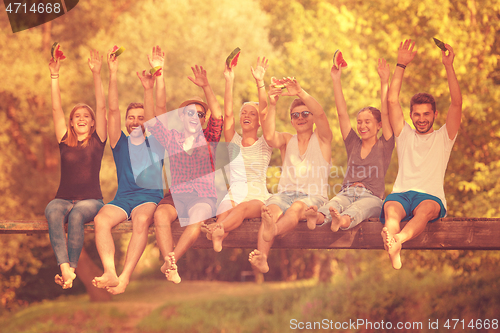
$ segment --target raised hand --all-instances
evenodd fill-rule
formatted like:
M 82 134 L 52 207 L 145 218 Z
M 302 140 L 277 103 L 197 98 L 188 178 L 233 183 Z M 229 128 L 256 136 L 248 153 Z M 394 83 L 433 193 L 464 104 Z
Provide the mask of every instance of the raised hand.
M 264 80 L 264 76 L 266 71 L 269 66 L 268 64 L 268 60 L 264 56 L 261 60 L 258 56 L 256 68 L 251 67 L 251 71 L 253 76 L 256 81 L 262 81 Z
M 226 81 L 229 80 L 234 81 L 234 73 L 233 68 L 229 67 L 226 62 L 225 64 L 224 75 Z
M 271 86 L 268 93 L 269 97 L 269 104 L 275 106 L 276 104 L 283 92 L 281 88 L 278 88 Z
M 333 81 L 340 81 L 341 77 L 342 67 L 338 68 L 337 68 L 334 64 L 331 69 L 331 70 L 330 74 Z
M 413 51 L 415 45 L 414 41 L 412 45 L 411 39 L 408 39 L 403 42 L 400 43 L 400 47 L 398 53 L 397 63 L 402 64 L 406 66 L 408 64 L 412 61 L 416 54 L 416 51 Z
M 378 66 L 377 70 L 382 82 L 388 82 L 389 80 L 390 74 L 390 70 L 389 65 L 384 58 L 380 58 L 379 60 L 378 58 Z
M 49 62 L 49 69 L 51 74 L 57 74 L 59 73 L 60 65 L 60 59 L 54 60 L 52 57 Z
M 160 66 L 163 68 L 165 60 L 165 52 L 162 52 L 161 47 L 157 45 L 158 46 L 153 47 L 152 51 L 152 55 L 148 55 L 148 59 L 151 66 L 151 67 L 155 67 Z
M 148 71 L 144 70 L 141 74 L 141 72 L 136 72 L 136 73 L 142 84 L 144 89 L 146 90 L 151 89 L 154 87 L 155 77 L 151 75 Z
M 102 61 L 102 56 L 100 56 L 98 51 L 96 50 L 91 50 L 90 52 L 90 56 L 88 59 L 88 63 L 90 70 L 94 73 L 99 74 L 101 69 Z
M 108 50 L 107 57 L 108 66 L 110 73 L 116 73 L 118 68 L 118 60 L 116 56 L 115 56 L 113 52 L 113 48 L 112 48 Z
M 284 84 L 287 89 L 288 90 L 281 95 L 285 96 L 294 96 L 299 94 L 302 92 L 302 88 L 300 86 L 298 82 L 295 78 L 287 77 L 288 78 L 284 78 L 281 80 Z
M 202 66 L 195 65 L 195 67 L 191 67 L 192 70 L 194 75 L 194 78 L 190 77 L 187 78 L 192 81 L 195 84 L 200 87 L 204 87 L 209 85 L 209 84 L 206 71 Z
M 446 55 L 446 51 L 442 51 L 442 61 L 445 66 L 452 66 L 455 54 L 454 55 L 453 49 L 449 44 L 445 44 L 445 46 L 449 52 L 448 51 L 448 55 Z

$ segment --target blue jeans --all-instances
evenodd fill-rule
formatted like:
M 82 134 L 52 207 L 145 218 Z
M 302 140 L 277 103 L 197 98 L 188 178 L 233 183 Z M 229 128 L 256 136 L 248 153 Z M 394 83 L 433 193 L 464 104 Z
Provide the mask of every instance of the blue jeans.
M 381 210 L 383 201 L 369 190 L 360 186 L 352 186 L 341 191 L 338 195 L 333 198 L 325 205 L 318 209 L 318 212 L 322 213 L 325 217 L 324 223 L 331 222 L 331 215 L 328 208 L 333 207 L 342 215 L 347 215 L 351 217 L 351 225 L 347 228 L 340 228 L 345 230 L 353 228 L 362 221 L 372 217 L 378 217 Z
M 266 206 L 273 204 L 279 207 L 284 215 L 287 210 L 294 202 L 299 201 L 304 202 L 308 206 L 315 205 L 319 207 L 325 204 L 327 199 L 319 195 L 309 195 L 301 192 L 289 191 L 285 191 L 273 195 L 265 202 Z
M 49 203 L 45 210 L 45 215 L 48 221 L 50 241 L 54 251 L 58 265 L 65 263 L 69 263 L 71 267 L 76 268 L 83 247 L 84 235 L 84 224 L 92 221 L 104 204 L 102 200 L 91 199 L 81 200 L 68 200 L 56 198 Z M 68 237 L 67 240 L 64 227 L 64 223 L 68 223 Z

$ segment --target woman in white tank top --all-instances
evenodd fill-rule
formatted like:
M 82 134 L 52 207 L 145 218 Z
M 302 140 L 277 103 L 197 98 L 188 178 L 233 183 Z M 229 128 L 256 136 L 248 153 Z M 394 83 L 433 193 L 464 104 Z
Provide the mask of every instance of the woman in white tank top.
M 224 132 L 225 140 L 228 144 L 228 150 L 230 161 L 231 184 L 227 194 L 220 203 L 217 212 L 217 222 L 209 225 L 202 224 L 202 230 L 207 233 L 207 238 L 212 240 L 214 250 L 219 253 L 222 249 L 222 241 L 227 236 L 229 231 L 233 230 L 240 226 L 244 219 L 255 218 L 260 218 L 262 205 L 270 196 L 266 186 L 266 173 L 273 149 L 268 145 L 263 136 L 258 137 L 257 132 L 260 127 L 259 112 L 259 103 L 251 102 L 244 103 L 240 110 L 240 125 L 242 129 L 242 136 L 235 132 L 235 124 L 233 112 L 233 98 L 232 94 L 234 78 L 233 68 L 226 65 L 224 75 L 226 80 L 224 102 Z M 268 60 L 258 58 L 256 68 L 251 70 L 256 81 L 259 92 L 259 98 L 266 97 L 264 82 L 264 75 L 268 65 Z

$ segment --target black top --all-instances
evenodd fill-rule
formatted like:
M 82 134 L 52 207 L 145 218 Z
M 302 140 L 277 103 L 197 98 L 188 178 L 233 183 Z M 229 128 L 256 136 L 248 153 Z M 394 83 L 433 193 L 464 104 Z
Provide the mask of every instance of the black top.
M 64 136 L 59 145 L 61 160 L 61 176 L 59 188 L 55 198 L 70 200 L 103 199 L 100 184 L 100 180 L 99 176 L 106 139 L 103 143 L 95 131 L 91 137 L 87 146 L 82 148 L 82 142 L 79 141 L 77 147 L 70 147 L 62 141 L 67 137 L 67 132 Z

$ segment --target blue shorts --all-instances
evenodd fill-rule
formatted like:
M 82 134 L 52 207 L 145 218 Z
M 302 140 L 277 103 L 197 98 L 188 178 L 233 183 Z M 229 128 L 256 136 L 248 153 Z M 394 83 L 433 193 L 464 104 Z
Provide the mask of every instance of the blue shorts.
M 106 205 L 112 205 L 122 209 L 126 214 L 128 220 L 132 211 L 139 206 L 148 203 L 154 203 L 156 206 L 161 199 L 161 197 L 144 195 L 132 195 L 116 198 L 108 203 Z
M 319 195 L 308 195 L 304 193 L 298 192 L 292 191 L 294 192 L 283 192 L 276 194 L 272 195 L 266 202 L 266 207 L 272 204 L 277 205 L 281 210 L 284 215 L 286 211 L 294 202 L 299 201 L 304 202 L 308 207 L 314 205 L 319 207 L 325 204 L 329 200 Z
M 387 201 L 395 201 L 400 203 L 403 207 L 405 211 L 406 215 L 401 221 L 407 221 L 413 218 L 413 211 L 419 204 L 425 200 L 432 200 L 438 203 L 441 208 L 439 216 L 437 218 L 428 222 L 434 222 L 441 218 L 446 217 L 446 209 L 443 204 L 441 200 L 437 197 L 429 194 L 413 191 L 406 191 L 408 192 L 396 193 L 392 193 L 387 196 L 383 204 L 382 209 L 380 215 L 380 221 L 385 224 L 385 219 L 384 206 Z

